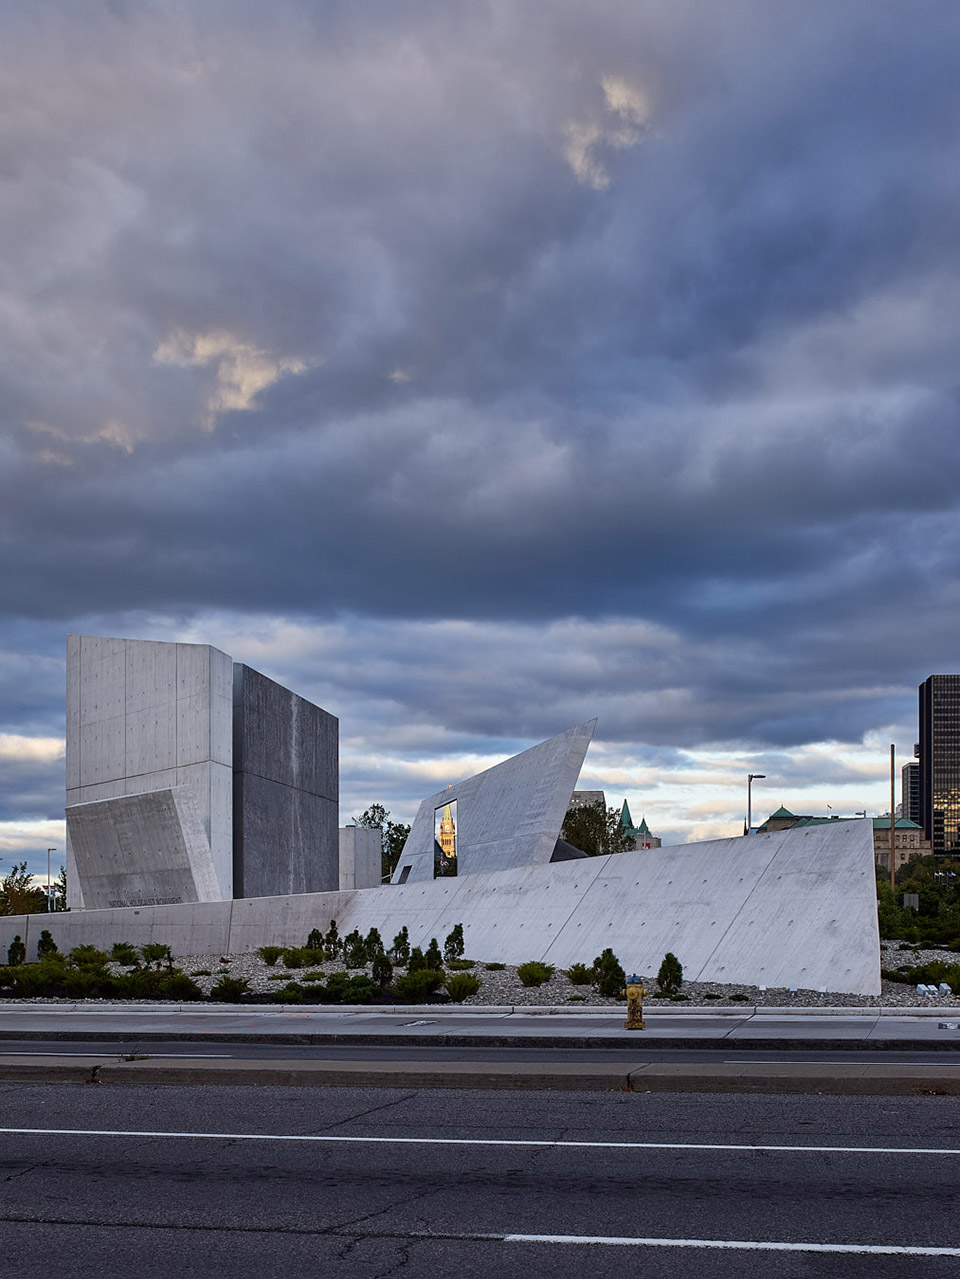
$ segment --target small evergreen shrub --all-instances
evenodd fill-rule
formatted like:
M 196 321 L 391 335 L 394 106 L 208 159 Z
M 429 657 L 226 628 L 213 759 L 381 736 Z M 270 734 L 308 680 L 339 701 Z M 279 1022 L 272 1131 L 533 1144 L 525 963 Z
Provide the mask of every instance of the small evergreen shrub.
M 409 932 L 407 926 L 403 926 L 399 932 L 395 937 L 391 949 L 391 953 L 394 963 L 402 965 L 408 963 L 410 958 L 410 953 Z
M 49 931 L 50 930 L 43 929 L 37 944 L 37 957 L 39 961 L 46 957 L 59 953 L 57 945 Z
M 271 945 L 259 947 L 257 953 L 268 966 L 274 966 L 283 953 L 284 948 L 279 946 Z
M 489 962 L 484 964 L 485 971 L 504 971 L 506 968 L 506 964 L 501 962 Z
M 573 985 L 581 985 L 592 984 L 594 977 L 594 971 L 592 967 L 582 963 L 574 963 L 567 970 L 562 970 L 564 974 L 570 981 Z
M 426 1002 L 441 986 L 443 979 L 442 973 L 432 969 L 420 968 L 408 972 L 395 980 L 393 986 L 394 996 L 398 1002 L 415 1004 Z
M 249 982 L 244 978 L 236 978 L 223 974 L 212 988 L 210 994 L 211 999 L 218 1002 L 239 1003 L 243 997 L 250 989 Z
M 287 985 L 274 991 L 272 995 L 272 1002 L 280 1004 L 302 1004 L 304 991 L 302 986 L 295 982 L 289 982 Z
M 681 963 L 672 952 L 667 952 L 658 970 L 656 995 L 670 997 L 679 994 L 683 979 L 683 972 Z
M 337 924 L 335 919 L 331 919 L 329 928 L 324 940 L 324 949 L 328 958 L 335 959 L 339 957 L 341 953 L 342 945 L 338 930 Z
M 452 958 L 445 961 L 445 966 L 452 971 L 468 971 L 475 967 L 476 961 L 462 958 Z
M 207 969 L 200 969 L 198 970 L 194 970 L 191 974 L 192 977 L 202 977 L 211 976 L 212 974 L 211 970 Z
M 747 994 L 740 992 L 733 992 L 728 998 L 728 1002 L 751 1002 L 750 998 Z
M 409 974 L 425 969 L 426 965 L 424 954 L 419 947 L 415 947 L 410 950 L 407 966 Z
M 599 995 L 606 998 L 619 998 L 625 988 L 626 980 L 624 971 L 617 958 L 611 948 L 605 948 L 600 956 L 595 959 L 593 966 L 594 973 L 593 984 Z
M 198 1000 L 203 998 L 203 993 L 199 986 L 188 976 L 180 970 L 175 969 L 171 972 L 163 974 L 160 986 L 159 998 L 186 1002 Z
M 529 961 L 518 966 L 516 974 L 524 987 L 538 987 L 550 980 L 555 970 L 552 966 L 543 963 L 539 961 Z
M 389 985 L 393 976 L 393 965 L 385 953 L 379 953 L 374 956 L 372 963 L 372 980 L 377 987 L 382 989 Z
M 326 948 L 324 938 L 319 929 L 314 928 L 309 933 L 305 944 L 306 948 L 317 951 L 322 951 Z
M 324 1004 L 358 1004 L 371 1002 L 377 990 L 372 980 L 364 974 L 352 974 L 345 972 L 332 974 L 324 985 L 318 984 L 311 989 L 310 994 L 311 999 Z
M 358 930 L 353 930 L 344 940 L 344 956 L 348 969 L 355 969 L 363 967 L 367 962 L 367 953 L 365 940 Z
M 453 928 L 444 941 L 443 956 L 448 965 L 453 961 L 462 959 L 464 951 L 463 923 L 458 923 Z
M 436 938 L 432 938 L 424 955 L 425 966 L 429 969 L 442 972 L 443 966 L 443 957 L 438 942 Z
M 464 972 L 455 972 L 445 976 L 444 985 L 452 1001 L 460 1004 L 466 999 L 476 994 L 480 988 L 481 980 L 472 974 Z
M 284 948 L 282 952 L 282 960 L 285 967 L 289 969 L 299 969 L 306 966 L 306 962 L 301 948 L 293 947 L 289 948 Z
M 719 999 L 723 996 L 716 992 L 705 992 L 703 996 L 704 1000 L 710 1001 Z
M 286 981 L 286 973 L 276 973 L 274 974 L 269 974 L 267 980 L 270 981 Z
M 74 948 L 69 952 L 68 959 L 71 964 L 81 967 L 103 967 L 107 962 L 109 957 L 106 953 L 91 945 L 81 945 Z
M 371 962 L 376 955 L 385 953 L 385 949 L 383 941 L 379 931 L 376 927 L 371 927 L 364 941 L 364 945 L 366 952 L 367 960 Z
M 111 949 L 110 956 L 111 961 L 125 967 L 131 967 L 138 964 L 140 957 L 136 949 L 131 943 L 120 941 L 113 944 Z
M 155 965 L 158 969 L 165 963 L 172 968 L 172 956 L 170 946 L 160 943 L 150 943 L 141 947 L 140 953 L 145 963 Z
M 306 982 L 324 981 L 327 975 L 321 970 L 312 970 L 307 972 L 301 977 L 301 981 Z

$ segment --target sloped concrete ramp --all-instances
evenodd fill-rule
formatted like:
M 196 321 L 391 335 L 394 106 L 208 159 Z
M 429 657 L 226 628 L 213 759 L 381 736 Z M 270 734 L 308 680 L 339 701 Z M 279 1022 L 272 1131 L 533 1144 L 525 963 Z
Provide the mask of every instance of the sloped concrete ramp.
M 378 927 L 387 945 L 405 924 L 414 945 L 426 945 L 434 935 L 441 941 L 457 922 L 463 924 L 468 957 L 514 963 L 539 958 L 563 968 L 574 962 L 590 963 L 606 946 L 612 948 L 626 969 L 654 975 L 667 950 L 679 956 L 687 979 L 868 994 L 880 993 L 880 963 L 871 821 L 853 821 L 795 830 L 625 853 L 619 855 L 347 892 L 0 918 L 0 949 L 20 933 L 32 960 L 41 927 L 49 928 L 63 950 L 85 942 L 107 947 L 115 940 L 169 942 L 177 953 L 247 951 L 265 944 L 302 944 L 312 927 L 326 928 L 335 917 L 341 934 Z

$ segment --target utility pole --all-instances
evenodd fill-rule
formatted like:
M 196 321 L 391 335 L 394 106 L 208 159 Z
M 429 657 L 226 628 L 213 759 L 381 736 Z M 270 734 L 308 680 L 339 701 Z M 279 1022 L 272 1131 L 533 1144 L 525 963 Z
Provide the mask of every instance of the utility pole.
M 891 743 L 890 752 L 890 875 L 891 888 L 895 890 L 895 745 Z

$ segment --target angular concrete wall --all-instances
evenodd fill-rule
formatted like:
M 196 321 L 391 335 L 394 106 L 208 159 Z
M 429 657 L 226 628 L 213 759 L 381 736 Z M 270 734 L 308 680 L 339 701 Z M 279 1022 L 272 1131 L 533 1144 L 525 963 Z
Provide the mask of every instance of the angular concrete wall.
M 140 794 L 79 804 L 65 810 L 77 869 L 83 885 L 86 908 L 148 906 L 222 900 L 209 846 L 192 788 L 185 785 Z
M 668 949 L 678 955 L 688 979 L 871 994 L 880 992 L 880 957 L 873 859 L 872 822 L 860 821 L 730 839 L 360 891 L 301 895 L 223 903 L 227 917 L 205 904 L 0 919 L 0 947 L 5 948 L 16 931 L 25 939 L 32 959 L 41 927 L 49 927 L 63 950 L 87 940 L 102 946 L 117 940 L 170 942 L 179 953 L 248 951 L 265 944 L 301 944 L 312 927 L 326 928 L 334 917 L 341 933 L 377 926 L 387 943 L 406 924 L 415 946 L 444 938 L 456 923 L 463 923 L 467 954 L 472 958 L 516 963 L 539 958 L 559 966 L 587 962 L 609 945 L 627 969 L 653 976 Z
M 232 660 L 211 646 L 69 635 L 67 643 L 67 728 L 66 761 L 67 807 L 180 786 L 189 786 L 194 794 L 210 850 L 221 896 L 228 899 L 233 892 L 232 783 Z M 66 865 L 70 906 L 84 906 L 68 820 Z
M 243 664 L 234 665 L 233 700 L 233 770 L 234 870 L 237 897 L 252 897 L 337 890 L 339 883 L 339 845 L 338 720 L 332 715 Z
M 434 815 L 437 807 L 457 800 L 457 850 L 458 876 L 549 863 L 596 724 L 595 719 L 576 726 L 485 771 L 438 792 L 422 802 L 391 881 L 395 884 L 423 882 L 434 878 Z

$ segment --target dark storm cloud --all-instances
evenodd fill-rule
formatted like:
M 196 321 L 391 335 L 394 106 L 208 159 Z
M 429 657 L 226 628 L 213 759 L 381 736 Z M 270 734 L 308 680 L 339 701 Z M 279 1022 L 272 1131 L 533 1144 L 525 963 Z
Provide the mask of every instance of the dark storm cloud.
M 605 741 L 662 753 L 713 742 L 786 749 L 821 740 L 855 741 L 879 725 L 898 725 L 911 740 L 916 682 L 934 669 L 955 669 L 960 271 L 960 16 L 954 7 L 816 3 L 531 4 L 213 4 L 69 6 L 48 1 L 3 14 L 0 191 L 5 263 L 0 285 L 0 551 L 6 643 L 0 664 L 1 730 L 42 735 L 58 730 L 63 630 L 176 636 L 194 627 L 238 656 L 260 619 L 299 628 L 296 654 L 265 645 L 279 677 L 339 710 L 372 770 L 376 741 L 393 740 L 398 757 L 508 750 L 599 712 Z

